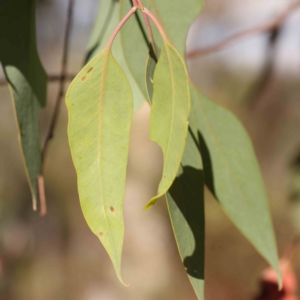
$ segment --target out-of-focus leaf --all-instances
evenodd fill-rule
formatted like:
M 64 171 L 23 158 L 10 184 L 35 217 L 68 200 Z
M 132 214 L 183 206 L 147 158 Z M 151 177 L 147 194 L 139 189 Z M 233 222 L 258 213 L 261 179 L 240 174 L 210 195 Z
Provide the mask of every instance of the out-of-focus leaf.
M 144 6 L 152 12 L 161 24 L 170 42 L 179 52 L 182 57 L 184 56 L 187 33 L 189 28 L 193 21 L 199 13 L 202 7 L 202 0 L 171 0 L 143 0 Z M 133 76 L 145 97 L 147 97 L 147 90 L 144 79 L 145 75 L 144 70 L 141 66 L 146 66 L 146 63 L 149 51 L 149 42 L 142 14 L 139 10 L 124 26 L 121 31 L 121 41 L 125 59 Z M 132 5 L 130 0 L 120 0 L 120 20 L 129 11 Z M 152 26 L 155 42 L 161 49 L 163 45 L 160 35 L 155 26 Z
M 211 191 L 219 201 L 224 210 L 228 216 L 241 232 L 245 235 L 258 251 L 272 266 L 277 272 L 280 283 L 281 281 L 276 244 L 265 189 L 261 174 L 251 142 L 245 130 L 237 119 L 229 112 L 208 100 L 193 87 L 191 87 L 191 96 L 194 100 L 198 124 L 201 150 L 204 166 L 205 182 Z
M 47 79 L 46 74 L 40 62 L 36 47 L 35 26 L 35 7 L 36 1 L 30 0 L 10 0 L 8 3 L 6 0 L 0 8 L 0 60 L 13 97 L 19 132 L 21 148 L 32 195 L 34 208 L 38 197 L 37 186 L 37 180 L 40 173 L 41 163 L 41 155 L 39 129 L 39 115 L 41 107 L 45 106 L 46 98 L 46 85 Z
M 150 200 L 146 207 L 149 208 L 163 195 L 167 192 L 176 176 L 184 150 L 187 135 L 189 111 L 190 111 L 190 99 L 188 77 L 185 65 L 179 54 L 172 45 L 166 41 L 163 47 L 155 70 L 153 82 L 153 97 L 151 110 L 150 127 L 150 139 L 158 144 L 161 148 L 163 152 L 164 162 L 163 173 L 161 181 L 158 188 L 158 192 L 156 196 Z
M 69 115 L 69 123 L 68 132 L 71 151 L 78 178 L 78 187 L 81 205 L 85 218 L 91 230 L 100 240 L 107 251 L 114 265 L 118 277 L 121 282 L 121 257 L 124 233 L 123 210 L 127 161 L 128 156 L 130 127 L 133 111 L 133 100 L 129 82 L 122 70 L 113 57 L 110 51 L 104 49 L 82 69 L 71 84 L 67 93 L 67 104 Z
M 103 1 L 99 0 L 99 11 L 97 17 L 88 47 L 86 63 L 98 53 L 104 49 L 110 37 L 114 30 L 117 26 L 119 21 L 119 13 L 120 5 L 118 0 L 105 0 Z M 139 108 L 145 99 L 145 97 L 142 93 L 140 89 L 134 79 L 128 67 L 123 54 L 120 37 L 119 38 L 119 34 L 115 39 L 114 43 L 112 47 L 112 53 L 116 60 L 122 68 L 126 75 L 130 83 L 132 89 L 134 100 L 135 109 Z M 131 45 L 132 47 L 132 51 L 135 51 L 135 45 Z M 143 69 L 143 66 L 140 67 Z
M 0 0 L 0 10 L 4 8 L 4 6 L 8 4 L 10 0 Z

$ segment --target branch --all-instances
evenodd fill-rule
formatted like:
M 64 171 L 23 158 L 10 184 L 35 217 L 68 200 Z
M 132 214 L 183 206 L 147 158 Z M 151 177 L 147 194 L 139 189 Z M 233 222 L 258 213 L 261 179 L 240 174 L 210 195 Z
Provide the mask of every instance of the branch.
M 282 29 L 282 25 L 279 26 L 270 31 L 270 38 L 269 36 L 268 46 L 266 54 L 267 57 L 260 76 L 257 82 L 254 86 L 249 95 L 248 104 L 249 109 L 254 110 L 259 108 L 264 102 L 268 101 L 268 98 L 273 98 L 272 96 L 279 92 L 280 86 L 274 82 L 274 74 L 276 59 L 276 52 L 279 40 L 281 35 Z
M 39 190 L 41 206 L 41 210 L 40 214 L 45 216 L 46 212 L 46 199 L 44 191 L 43 169 L 44 169 L 45 160 L 50 140 L 52 139 L 54 134 L 54 130 L 56 125 L 60 109 L 60 105 L 62 101 L 64 94 L 64 86 L 66 78 L 67 67 L 69 48 L 70 37 L 74 4 L 75 0 L 69 0 L 68 6 L 67 19 L 64 38 L 63 52 L 62 59 L 62 66 L 61 73 L 59 77 L 59 91 L 55 105 L 53 115 L 50 124 L 48 132 L 46 136 L 44 144 L 42 150 L 42 161 L 41 174 L 39 178 Z
M 208 55 L 221 50 L 240 40 L 245 38 L 256 34 L 268 32 L 273 30 L 281 25 L 294 11 L 300 7 L 300 1 L 292 3 L 285 11 L 280 14 L 273 20 L 268 23 L 257 26 L 238 33 L 233 35 L 222 41 L 214 45 L 203 48 L 196 50 L 187 53 L 187 58 L 194 58 L 203 56 Z
M 51 74 L 53 75 L 48 75 L 48 82 L 55 82 L 63 80 L 68 81 L 72 81 L 75 77 L 77 75 L 73 74 L 66 74 L 64 78 L 62 78 L 62 76 L 58 74 Z M 0 86 L 6 86 L 8 84 L 6 79 L 2 78 L 4 79 L 0 79 Z

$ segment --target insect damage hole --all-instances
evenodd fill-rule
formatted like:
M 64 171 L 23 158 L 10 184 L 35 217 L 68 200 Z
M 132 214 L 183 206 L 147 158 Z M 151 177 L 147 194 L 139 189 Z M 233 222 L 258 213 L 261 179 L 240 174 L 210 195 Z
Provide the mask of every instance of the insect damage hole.
M 115 208 L 111 206 L 110 207 L 110 211 L 113 213 L 115 213 Z

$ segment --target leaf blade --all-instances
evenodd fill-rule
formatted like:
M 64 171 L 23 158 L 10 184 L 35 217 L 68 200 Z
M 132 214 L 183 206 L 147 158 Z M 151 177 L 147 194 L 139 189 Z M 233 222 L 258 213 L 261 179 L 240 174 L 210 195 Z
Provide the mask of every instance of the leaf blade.
M 41 156 L 39 126 L 39 116 L 41 108 L 45 106 L 46 102 L 46 93 L 47 77 L 39 59 L 36 43 L 35 26 L 35 1 L 26 0 L 22 1 L 12 0 L 0 8 L 0 60 L 2 64 L 6 78 L 8 82 L 13 100 L 14 107 L 19 134 L 19 138 L 26 174 L 29 184 L 33 200 L 33 206 L 35 210 L 38 197 L 37 181 L 41 167 Z
M 202 160 L 199 148 L 200 142 L 197 136 L 197 123 L 193 99 L 191 99 L 191 112 L 189 130 L 184 154 L 181 162 L 181 166 L 176 178 L 167 194 L 167 201 L 169 213 L 171 220 L 173 229 L 180 255 L 187 273 L 198 299 L 204 300 L 204 274 L 205 230 L 204 193 L 204 186 L 203 167 Z
M 160 55 L 159 60 L 154 73 L 154 84 L 153 99 L 151 111 L 150 126 L 150 139 L 159 145 L 163 151 L 164 161 L 163 173 L 161 181 L 159 185 L 157 195 L 150 200 L 145 208 L 150 208 L 159 198 L 167 192 L 176 176 L 184 150 L 188 127 L 188 120 L 190 109 L 190 97 L 188 83 L 188 77 L 185 65 L 175 48 L 166 41 Z
M 231 220 L 253 245 L 256 249 L 273 267 L 277 272 L 281 283 L 281 278 L 278 261 L 277 249 L 264 185 L 254 151 L 252 144 L 245 130 L 237 119 L 229 112 L 205 98 L 197 89 L 191 86 L 191 95 L 195 100 L 198 126 L 201 149 L 204 164 L 205 182 L 211 191 L 219 201 L 223 209 Z
M 123 283 L 121 275 L 121 257 L 124 234 L 123 207 L 125 194 L 125 186 L 126 172 L 129 144 L 129 134 L 133 109 L 133 101 L 130 86 L 125 75 L 109 50 L 105 49 L 88 63 L 76 77 L 68 89 L 66 102 L 69 114 L 69 123 L 68 132 L 71 151 L 78 178 L 78 188 L 82 210 L 86 220 L 92 232 L 98 237 L 108 253 L 112 261 L 119 280 Z

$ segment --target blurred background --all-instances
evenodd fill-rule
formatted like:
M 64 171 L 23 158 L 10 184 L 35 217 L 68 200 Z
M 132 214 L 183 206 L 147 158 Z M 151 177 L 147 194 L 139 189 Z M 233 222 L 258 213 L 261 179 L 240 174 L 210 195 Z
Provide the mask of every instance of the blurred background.
M 31 197 L 24 171 L 19 147 L 12 103 L 7 86 L 2 84 L 0 88 L 0 299 L 9 300 L 196 300 L 195 296 L 181 263 L 172 232 L 165 204 L 163 199 L 149 211 L 143 211 L 144 204 L 155 194 L 161 174 L 162 156 L 159 148 L 148 140 L 150 107 L 144 102 L 133 117 L 125 207 L 125 241 L 123 255 L 123 277 L 130 286 L 125 288 L 117 280 L 111 262 L 96 236 L 91 233 L 81 213 L 76 185 L 76 177 L 67 141 L 67 111 L 63 101 L 53 141 L 50 145 L 46 162 L 45 175 L 48 215 L 42 218 L 31 210 Z M 266 184 L 280 255 L 300 233 L 300 23 L 300 8 L 290 8 L 295 1 L 281 0 L 206 0 L 204 9 L 191 28 L 187 41 L 188 65 L 192 80 L 210 99 L 234 112 L 246 127 L 253 141 Z M 267 265 L 250 244 L 235 228 L 222 211 L 216 201 L 206 193 L 206 300 L 251 300 L 258 290 L 260 274 Z M 60 73 L 68 0 L 39 0 L 37 11 L 37 36 L 39 52 L 44 66 L 49 75 Z M 83 65 L 86 49 L 97 12 L 98 0 L 76 0 L 74 10 L 67 69 L 69 74 L 76 74 Z M 48 104 L 41 117 L 41 134 L 46 135 L 58 92 L 58 82 L 50 81 L 48 87 Z M 300 255 L 298 250 L 292 261 L 297 277 L 300 281 Z M 190 55 L 196 49 L 203 49 L 195 56 Z M 223 41 L 229 38 L 232 43 L 224 45 Z M 4 77 L 1 70 L 0 81 Z

